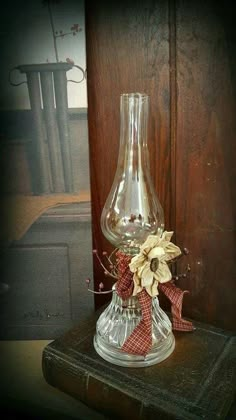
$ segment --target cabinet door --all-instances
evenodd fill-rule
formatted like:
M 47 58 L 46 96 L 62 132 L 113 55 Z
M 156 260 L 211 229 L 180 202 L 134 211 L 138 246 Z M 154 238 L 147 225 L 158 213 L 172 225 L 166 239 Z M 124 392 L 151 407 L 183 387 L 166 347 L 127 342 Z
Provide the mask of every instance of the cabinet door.
M 0 261 L 1 265 L 0 298 L 0 339 L 53 339 L 80 322 L 84 320 L 94 312 L 93 296 L 87 290 L 85 279 L 92 276 L 91 239 L 91 219 L 89 203 L 79 203 L 52 208 L 45 213 L 37 220 L 20 240 L 15 242 L 5 251 L 4 256 Z
M 16 247 L 9 249 L 7 257 L 5 261 L 4 280 L 9 288 L 7 292 L 1 295 L 1 313 L 2 337 L 6 338 L 10 336 L 19 337 L 20 330 L 24 338 L 40 336 L 39 332 L 40 330 L 42 335 L 57 335 L 57 332 L 63 324 L 69 326 L 71 318 L 70 285 L 68 262 L 68 251 L 67 247 L 62 245 L 46 246 L 35 245 L 29 246 Z

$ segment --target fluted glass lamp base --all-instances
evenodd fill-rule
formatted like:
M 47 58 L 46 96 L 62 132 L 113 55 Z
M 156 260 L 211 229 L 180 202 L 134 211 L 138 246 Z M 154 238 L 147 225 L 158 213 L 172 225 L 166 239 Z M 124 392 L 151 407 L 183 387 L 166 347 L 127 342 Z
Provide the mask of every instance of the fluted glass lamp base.
M 94 347 L 97 353 L 105 360 L 116 365 L 128 367 L 141 367 L 150 366 L 159 363 L 171 355 L 175 347 L 175 339 L 172 330 L 172 326 L 168 317 L 160 307 L 159 302 L 157 297 L 153 298 L 152 305 L 152 346 L 149 352 L 146 356 L 129 354 L 121 350 L 124 343 L 141 320 L 142 316 L 141 309 L 137 297 L 133 296 L 124 301 L 118 296 L 114 288 L 112 300 L 109 305 L 101 315 L 97 321 L 96 332 L 94 339 Z
M 119 366 L 130 367 L 145 367 L 153 365 L 159 363 L 169 357 L 173 351 L 175 347 L 175 340 L 172 332 L 164 341 L 150 351 L 145 357 L 126 353 L 119 349 L 112 346 L 107 345 L 101 338 L 95 335 L 94 340 L 94 347 L 98 354 L 105 360 L 111 363 Z

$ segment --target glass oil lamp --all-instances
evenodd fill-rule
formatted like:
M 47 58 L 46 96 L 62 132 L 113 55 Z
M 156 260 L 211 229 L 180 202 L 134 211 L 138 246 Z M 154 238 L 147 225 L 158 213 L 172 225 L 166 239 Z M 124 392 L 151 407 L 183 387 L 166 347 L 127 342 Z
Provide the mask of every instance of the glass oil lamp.
M 140 247 L 149 235 L 163 234 L 164 226 L 164 219 L 163 210 L 155 191 L 150 172 L 149 163 L 149 156 L 147 142 L 147 131 L 149 107 L 149 96 L 142 93 L 127 93 L 120 96 L 120 142 L 118 162 L 114 181 L 101 215 L 101 226 L 103 234 L 113 246 L 126 255 L 132 257 L 139 253 Z M 123 344 L 142 319 L 142 313 L 137 296 L 132 296 L 125 300 L 121 299 L 116 291 L 116 285 L 114 283 L 111 303 L 101 315 L 97 322 L 94 344 L 95 349 L 100 356 L 113 364 L 129 367 L 142 367 L 159 363 L 170 355 L 174 349 L 175 343 L 171 323 L 168 317 L 159 305 L 158 297 L 152 298 L 152 347 L 147 355 L 130 354 L 122 350 Z

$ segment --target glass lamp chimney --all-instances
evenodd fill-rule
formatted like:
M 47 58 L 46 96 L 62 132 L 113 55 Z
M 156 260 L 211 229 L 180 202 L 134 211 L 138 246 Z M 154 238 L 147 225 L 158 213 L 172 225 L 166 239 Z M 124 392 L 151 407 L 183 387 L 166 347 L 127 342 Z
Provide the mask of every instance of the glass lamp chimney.
M 164 226 L 164 219 L 163 210 L 155 191 L 150 172 L 149 161 L 149 154 L 147 144 L 147 131 L 149 108 L 149 99 L 148 95 L 140 93 L 131 93 L 127 94 L 122 94 L 120 98 L 120 142 L 118 162 L 115 177 L 112 186 L 101 215 L 101 226 L 104 236 L 116 247 L 130 254 L 134 254 L 138 252 L 140 246 L 150 234 L 162 233 Z

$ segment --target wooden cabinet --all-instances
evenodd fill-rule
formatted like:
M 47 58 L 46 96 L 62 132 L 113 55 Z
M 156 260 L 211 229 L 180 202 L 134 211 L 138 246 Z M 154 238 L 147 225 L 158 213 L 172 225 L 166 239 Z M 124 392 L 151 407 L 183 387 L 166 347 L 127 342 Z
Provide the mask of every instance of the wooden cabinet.
M 72 326 L 76 325 L 94 312 L 93 294 L 88 293 L 85 280 L 88 276 L 92 277 L 91 234 L 91 224 L 90 203 L 81 203 L 60 206 L 49 210 L 39 218 L 22 238 L 6 250 L 5 256 L 1 263 L 2 277 L 5 287 L 0 295 L 0 338 L 7 339 L 50 339 L 55 338 Z
M 207 0 L 197 2 L 184 0 L 174 1 L 158 0 L 141 2 L 137 0 L 111 3 L 102 0 L 96 3 L 88 1 L 86 7 L 89 131 L 93 229 L 93 246 L 101 251 L 110 247 L 100 230 L 100 215 L 112 183 L 116 167 L 119 141 L 119 97 L 121 93 L 139 91 L 149 94 L 151 109 L 149 128 L 149 143 L 152 174 L 157 192 L 165 211 L 166 229 L 174 230 L 176 242 L 181 246 L 187 246 L 190 250 L 189 262 L 191 267 L 191 277 L 178 281 L 181 288 L 190 290 L 190 295 L 185 297 L 184 313 L 200 321 L 211 323 L 224 328 L 234 329 L 235 288 L 234 284 L 236 276 L 235 263 L 235 186 L 236 80 L 236 53 L 235 22 L 236 14 L 234 2 L 230 1 L 226 3 Z M 103 273 L 98 264 L 94 261 L 95 282 L 104 281 Z M 99 296 L 96 301 L 98 307 L 103 301 Z M 108 288 L 110 280 L 104 282 Z

